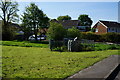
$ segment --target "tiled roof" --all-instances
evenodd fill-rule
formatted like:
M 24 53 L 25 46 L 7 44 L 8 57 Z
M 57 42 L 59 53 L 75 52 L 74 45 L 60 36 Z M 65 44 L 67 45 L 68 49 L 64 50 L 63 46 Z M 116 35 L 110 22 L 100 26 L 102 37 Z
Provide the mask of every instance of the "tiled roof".
M 78 20 L 63 20 L 59 21 L 55 20 L 52 22 L 56 22 L 62 24 L 65 28 L 69 28 L 78 26 L 78 25 L 80 21 Z
M 120 29 L 120 23 L 111 21 L 104 21 L 100 20 L 100 22 L 102 22 L 105 26 L 110 27 L 119 27 Z

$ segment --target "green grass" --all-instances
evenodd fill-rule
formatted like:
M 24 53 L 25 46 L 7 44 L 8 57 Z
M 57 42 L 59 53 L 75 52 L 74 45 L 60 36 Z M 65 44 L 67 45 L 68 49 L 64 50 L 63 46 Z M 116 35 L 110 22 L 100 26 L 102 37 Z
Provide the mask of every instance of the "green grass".
M 63 53 L 57 52 L 52 52 L 47 48 L 29 47 L 23 47 L 7 46 L 3 46 L 2 49 L 2 63 L 3 61 L 2 68 L 2 76 L 5 78 L 65 78 L 83 69 L 88 67 L 101 60 L 111 55 L 116 54 L 120 54 L 120 52 L 117 50 L 110 50 L 100 51 L 82 52 L 61 52 Z
M 120 45 L 113 44 L 111 45 L 100 43 L 96 43 L 94 48 L 95 48 L 96 51 L 107 50 L 111 49 L 109 50 L 118 49 L 120 50 Z
M 0 41 L 0 44 L 7 46 L 14 46 L 27 47 L 35 47 L 48 48 L 48 44 L 36 43 L 35 42 L 33 43 L 34 42 L 24 41 L 19 42 L 21 41 Z
M 42 41 L 38 42 L 32 41 L 33 42 L 27 41 L 0 41 L 0 45 L 1 44 L 5 46 L 14 46 L 27 47 L 34 47 L 47 48 L 49 47 L 48 41 Z M 120 45 L 113 45 L 115 44 L 111 45 L 99 43 L 97 43 L 92 45 L 93 46 L 94 45 L 94 47 L 90 48 L 91 49 L 97 51 L 105 50 L 109 50 L 112 49 L 110 50 L 115 49 L 120 49 Z M 82 44 L 85 46 L 86 45 L 87 47 L 88 44 Z M 85 48 L 85 52 L 87 49 L 87 48 Z M 88 47 L 88 51 L 89 51 L 89 49 Z M 83 49 L 83 51 L 84 51 L 84 50 Z

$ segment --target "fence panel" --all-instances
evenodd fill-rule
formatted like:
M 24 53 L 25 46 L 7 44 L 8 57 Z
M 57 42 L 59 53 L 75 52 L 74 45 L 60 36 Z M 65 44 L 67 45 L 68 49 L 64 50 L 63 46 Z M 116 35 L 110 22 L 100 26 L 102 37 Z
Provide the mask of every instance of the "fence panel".
M 70 51 L 78 51 L 82 50 L 82 47 L 86 47 L 84 48 L 89 47 L 94 48 L 94 44 L 95 44 L 94 40 L 89 40 L 83 39 L 79 40 L 69 39 L 71 40 L 67 39 L 62 40 L 64 41 L 58 41 L 50 40 L 49 43 L 51 51 L 55 48 L 65 46 L 67 46 L 67 50 Z

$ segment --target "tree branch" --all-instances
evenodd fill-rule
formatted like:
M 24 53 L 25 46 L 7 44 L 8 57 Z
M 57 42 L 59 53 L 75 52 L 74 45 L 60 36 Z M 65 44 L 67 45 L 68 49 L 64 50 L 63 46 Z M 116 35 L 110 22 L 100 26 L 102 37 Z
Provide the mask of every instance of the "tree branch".
M 3 21 L 3 18 L 0 14 L 0 19 L 1 17 Z

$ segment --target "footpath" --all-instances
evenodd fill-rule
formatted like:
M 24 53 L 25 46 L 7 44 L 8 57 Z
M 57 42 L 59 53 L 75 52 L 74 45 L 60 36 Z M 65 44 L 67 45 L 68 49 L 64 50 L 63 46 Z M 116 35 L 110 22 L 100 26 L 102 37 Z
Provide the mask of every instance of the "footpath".
M 71 76 L 64 80 L 120 80 L 120 71 L 119 73 L 120 69 L 120 62 L 119 58 L 120 60 L 120 55 L 113 55 L 95 64 L 94 65 L 82 70 L 79 72 Z

